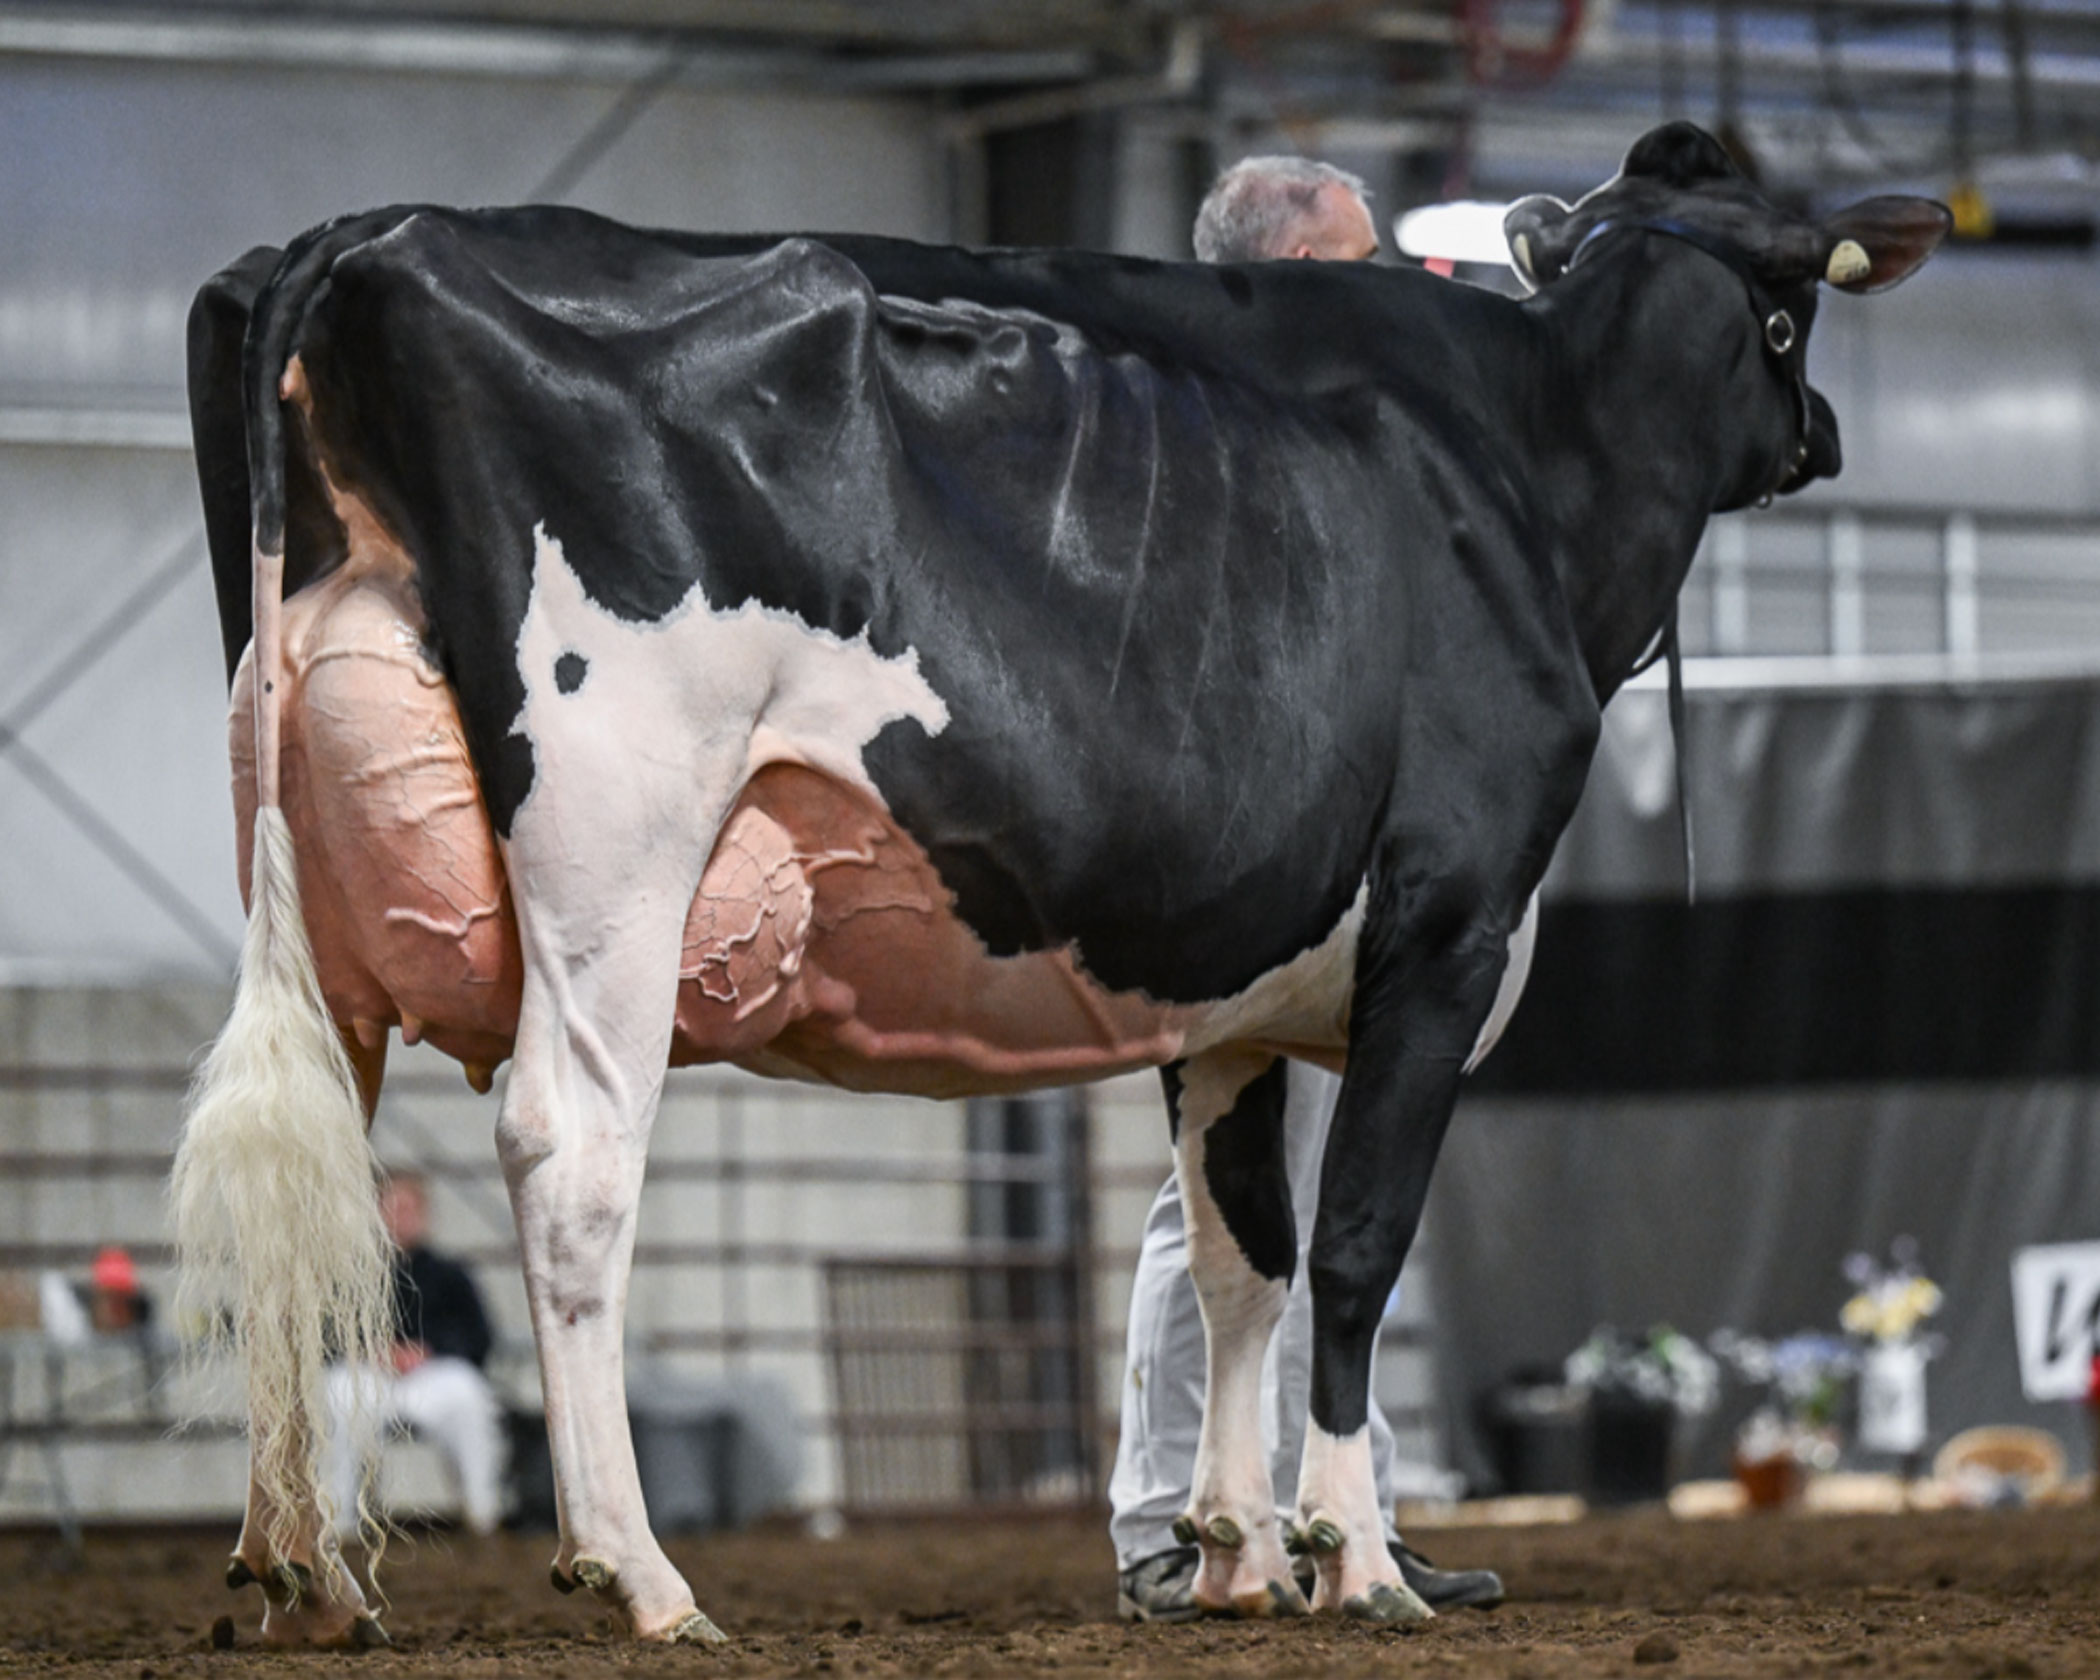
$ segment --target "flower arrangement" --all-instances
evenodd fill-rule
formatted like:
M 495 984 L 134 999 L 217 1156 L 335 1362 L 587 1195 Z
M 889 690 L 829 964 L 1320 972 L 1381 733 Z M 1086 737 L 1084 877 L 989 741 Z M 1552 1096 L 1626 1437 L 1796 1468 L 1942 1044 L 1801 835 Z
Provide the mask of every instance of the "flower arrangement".
M 1807 1331 L 1772 1342 L 1723 1329 L 1709 1340 L 1714 1353 L 1743 1381 L 1766 1389 L 1766 1398 L 1737 1431 L 1736 1456 L 1740 1463 L 1755 1465 L 1785 1460 L 1806 1469 L 1829 1469 L 1837 1463 L 1840 1447 L 1839 1428 L 1849 1385 L 1860 1364 L 1857 1348 L 1841 1337 Z
M 1899 1455 L 1911 1476 L 1917 1475 L 1927 1437 L 1926 1364 L 1941 1350 L 1942 1338 L 1921 1334 L 1923 1324 L 1941 1310 L 1943 1293 L 1920 1269 L 1915 1239 L 1900 1237 L 1892 1245 L 1886 1268 L 1866 1253 L 1855 1254 L 1846 1262 L 1846 1273 L 1856 1291 L 1841 1310 L 1840 1324 L 1862 1346 L 1858 1441 L 1865 1450 Z
M 1844 1271 L 1857 1290 L 1841 1310 L 1840 1321 L 1847 1334 L 1869 1344 L 1898 1344 L 1913 1340 L 1923 1322 L 1937 1314 L 1943 1303 L 1943 1292 L 1918 1267 L 1918 1246 L 1913 1238 L 1900 1237 L 1892 1244 L 1890 1263 L 1885 1269 L 1870 1254 L 1856 1253 L 1847 1260 Z
M 1610 1326 L 1600 1326 L 1565 1362 L 1565 1377 L 1571 1385 L 1596 1393 L 1612 1394 L 1669 1407 L 1679 1415 L 1696 1416 L 1711 1411 L 1718 1400 L 1718 1368 L 1713 1358 L 1697 1342 L 1666 1325 L 1656 1325 L 1640 1337 Z

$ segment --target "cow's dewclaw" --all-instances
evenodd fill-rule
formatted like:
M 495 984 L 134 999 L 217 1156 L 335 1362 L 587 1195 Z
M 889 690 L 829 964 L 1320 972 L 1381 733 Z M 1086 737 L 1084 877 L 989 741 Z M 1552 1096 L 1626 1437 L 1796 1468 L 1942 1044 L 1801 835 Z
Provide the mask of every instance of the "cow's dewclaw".
M 572 1566 L 572 1576 L 576 1585 L 598 1592 L 603 1592 L 612 1586 L 616 1578 L 616 1571 L 611 1565 L 601 1560 L 590 1558 L 576 1559 Z
M 1239 1525 L 1229 1516 L 1220 1515 L 1212 1517 L 1205 1526 L 1205 1534 L 1212 1544 L 1228 1550 L 1237 1550 L 1243 1545 L 1245 1537 Z

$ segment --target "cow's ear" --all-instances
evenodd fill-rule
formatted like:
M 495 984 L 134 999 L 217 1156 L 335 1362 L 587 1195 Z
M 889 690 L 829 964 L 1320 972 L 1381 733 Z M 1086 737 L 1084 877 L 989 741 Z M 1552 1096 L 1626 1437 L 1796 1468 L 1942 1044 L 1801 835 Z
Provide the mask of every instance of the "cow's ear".
M 1883 196 L 1866 199 L 1825 219 L 1820 228 L 1824 251 L 1823 279 L 1845 291 L 1865 293 L 1883 290 L 1908 277 L 1931 255 L 1954 225 L 1952 213 L 1944 204 L 1920 197 Z
M 1512 267 L 1527 287 L 1534 291 L 1560 277 L 1578 242 L 1570 225 L 1570 207 L 1549 195 L 1534 195 L 1514 203 L 1504 215 L 1503 230 L 1510 250 Z
M 1677 188 L 1693 187 L 1709 181 L 1741 178 L 1741 172 L 1722 143 L 1697 125 L 1677 120 L 1648 131 L 1629 150 L 1621 166 L 1621 177 L 1652 179 Z

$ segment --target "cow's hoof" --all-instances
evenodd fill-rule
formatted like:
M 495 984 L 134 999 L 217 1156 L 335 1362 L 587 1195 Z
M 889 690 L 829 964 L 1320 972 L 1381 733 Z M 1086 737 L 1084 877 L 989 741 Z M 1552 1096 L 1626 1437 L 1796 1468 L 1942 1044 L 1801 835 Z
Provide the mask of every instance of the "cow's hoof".
M 571 1566 L 574 1584 L 596 1592 L 602 1592 L 612 1587 L 617 1574 L 612 1566 L 599 1559 L 582 1558 L 574 1561 Z
M 1363 1593 L 1349 1597 L 1342 1603 L 1342 1611 L 1348 1617 L 1387 1626 L 1411 1626 L 1434 1618 L 1434 1613 L 1420 1597 L 1404 1584 L 1376 1583 Z
M 347 1640 L 349 1647 L 356 1650 L 371 1650 L 391 1647 L 391 1638 L 375 1617 L 367 1614 L 356 1617 L 349 1626 Z
M 577 1589 L 577 1583 L 565 1573 L 557 1562 L 549 1567 L 549 1577 L 551 1585 L 558 1593 L 566 1596 L 574 1593 Z
M 237 1591 L 251 1585 L 260 1584 L 260 1578 L 242 1556 L 236 1554 L 230 1558 L 225 1573 L 225 1582 L 228 1589 Z
M 1309 1613 L 1308 1605 L 1294 1583 L 1271 1580 L 1260 1591 L 1236 1596 L 1233 1602 L 1234 1612 L 1243 1619 L 1270 1619 L 1301 1616 Z
M 677 1644 L 711 1645 L 728 1643 L 728 1638 L 707 1615 L 697 1609 L 676 1625 L 667 1636 L 669 1643 Z

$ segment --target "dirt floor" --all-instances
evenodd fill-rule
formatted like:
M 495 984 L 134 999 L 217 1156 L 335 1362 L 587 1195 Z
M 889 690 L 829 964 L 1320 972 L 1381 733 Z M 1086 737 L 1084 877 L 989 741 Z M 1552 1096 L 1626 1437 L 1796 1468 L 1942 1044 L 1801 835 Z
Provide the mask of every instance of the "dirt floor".
M 671 1543 L 670 1550 L 732 1642 L 719 1650 L 644 1650 L 622 1641 L 585 1600 L 559 1598 L 546 1585 L 549 1538 L 511 1535 L 481 1544 L 442 1534 L 399 1544 L 388 1562 L 390 1652 L 283 1656 L 257 1648 L 257 1595 L 230 1596 L 218 1581 L 231 1534 L 91 1535 L 84 1567 L 59 1570 L 48 1534 L 0 1534 L 0 1675 L 169 1680 L 326 1676 L 540 1677 L 1061 1674 L 1172 1677 L 1336 1675 L 1505 1676 L 1886 1674 L 1971 1677 L 2100 1675 L 2100 1508 L 1682 1523 L 1655 1509 L 1548 1528 L 1437 1531 L 1431 1554 L 1451 1565 L 1491 1564 L 1505 1572 L 1513 1599 L 1498 1612 L 1453 1612 L 1412 1634 L 1378 1632 L 1325 1617 L 1287 1623 L 1128 1628 L 1115 1621 L 1111 1563 L 1100 1520 L 861 1525 L 828 1542 L 785 1531 Z M 212 1623 L 232 1611 L 236 1648 L 213 1650 Z

